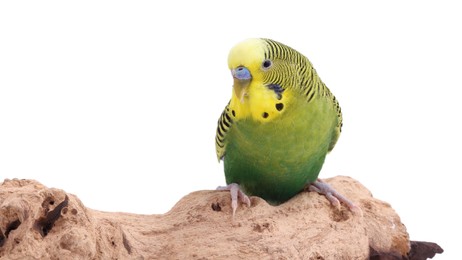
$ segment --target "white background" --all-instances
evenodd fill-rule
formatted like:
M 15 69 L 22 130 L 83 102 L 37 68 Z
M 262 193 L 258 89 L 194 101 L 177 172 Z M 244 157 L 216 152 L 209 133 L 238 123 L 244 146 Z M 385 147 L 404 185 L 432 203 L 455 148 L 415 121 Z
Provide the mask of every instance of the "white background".
M 460 7 L 447 1 L 415 1 L 386 1 L 380 4 L 369 1 L 345 1 L 301 4 L 290 1 L 234 1 L 226 2 L 212 1 L 65 1 L 1 1 L 0 6 L 0 178 L 25 178 L 37 180 L 49 187 L 61 188 L 78 196 L 86 206 L 101 210 L 149 214 L 166 212 L 183 196 L 193 191 L 213 188 L 224 183 L 222 164 L 217 164 L 214 146 L 216 121 L 231 95 L 232 80 L 227 67 L 228 50 L 236 43 L 250 37 L 268 37 L 282 42 L 304 53 L 312 62 L 323 80 L 340 101 L 344 115 L 344 131 L 335 149 L 327 158 L 321 177 L 348 175 L 362 182 L 377 198 L 387 201 L 398 211 L 413 240 L 437 241 L 447 252 L 437 259 L 456 259 L 459 255 L 461 226 L 459 179 L 461 172 L 461 125 L 462 51 Z

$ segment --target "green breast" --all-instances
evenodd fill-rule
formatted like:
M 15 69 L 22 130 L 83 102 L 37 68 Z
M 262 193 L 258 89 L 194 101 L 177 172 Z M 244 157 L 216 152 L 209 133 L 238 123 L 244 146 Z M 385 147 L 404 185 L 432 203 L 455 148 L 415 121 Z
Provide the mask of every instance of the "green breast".
M 287 108 L 283 115 L 270 122 L 263 123 L 254 121 L 250 118 L 234 122 L 227 135 L 226 153 L 224 159 L 224 168 L 227 183 L 238 183 L 246 194 L 261 197 L 271 203 L 278 204 L 286 201 L 301 191 L 306 184 L 316 180 L 321 169 L 338 120 L 331 104 L 324 99 L 315 99 L 308 103 L 304 100 L 297 101 Z

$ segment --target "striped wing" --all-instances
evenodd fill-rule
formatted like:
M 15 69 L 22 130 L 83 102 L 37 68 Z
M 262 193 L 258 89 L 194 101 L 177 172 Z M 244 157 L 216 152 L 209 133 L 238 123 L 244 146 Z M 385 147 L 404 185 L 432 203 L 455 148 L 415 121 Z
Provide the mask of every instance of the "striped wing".
M 335 134 L 329 146 L 328 151 L 331 151 L 334 147 L 340 136 L 343 124 L 343 118 L 341 110 L 339 103 L 335 97 L 331 93 L 331 96 L 332 102 L 337 113 L 338 121 L 336 128 Z
M 228 104 L 222 113 L 218 121 L 218 127 L 217 125 L 215 144 L 216 148 L 216 152 L 218 160 L 224 159 L 223 158 L 225 154 L 226 144 L 226 135 L 228 131 L 232 124 L 232 120 L 230 115 L 229 112 L 230 111 L 229 106 L 229 102 Z
M 318 77 L 318 82 L 315 86 L 317 87 L 311 89 L 307 90 L 306 94 L 308 102 L 310 102 L 313 96 L 308 94 L 313 91 L 314 95 L 318 97 L 316 98 L 323 98 L 327 100 L 325 101 L 331 103 L 336 113 L 337 119 L 337 125 L 335 128 L 334 134 L 328 149 L 329 152 L 333 149 L 338 140 L 340 136 L 343 124 L 343 118 L 340 106 L 338 101 L 332 93 L 320 79 Z

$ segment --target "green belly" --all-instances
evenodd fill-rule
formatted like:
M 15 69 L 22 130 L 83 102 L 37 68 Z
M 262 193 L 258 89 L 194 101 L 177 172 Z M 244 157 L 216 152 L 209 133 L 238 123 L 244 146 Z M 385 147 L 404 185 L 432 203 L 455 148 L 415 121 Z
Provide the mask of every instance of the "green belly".
M 295 114 L 288 111 L 275 120 L 265 123 L 257 122 L 251 119 L 242 120 L 234 123 L 227 136 L 227 143 L 224 161 L 224 168 L 227 183 L 238 183 L 243 191 L 248 195 L 258 196 L 273 204 L 279 204 L 288 200 L 302 190 L 306 184 L 316 180 L 321 169 L 332 137 L 336 118 L 325 113 L 330 112 L 318 104 L 315 108 L 307 106 L 302 109 L 294 110 L 302 112 Z

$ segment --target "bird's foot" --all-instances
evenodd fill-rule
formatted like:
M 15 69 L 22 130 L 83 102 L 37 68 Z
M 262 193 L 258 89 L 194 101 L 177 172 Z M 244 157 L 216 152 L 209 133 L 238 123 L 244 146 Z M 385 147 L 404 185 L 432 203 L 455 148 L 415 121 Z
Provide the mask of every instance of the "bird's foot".
M 340 208 L 340 204 L 341 202 L 345 204 L 349 209 L 351 211 L 355 214 L 360 215 L 362 215 L 362 211 L 361 208 L 356 205 L 351 201 L 339 193 L 328 184 L 320 179 L 317 179 L 316 181 L 310 184 L 309 185 L 308 190 L 316 192 L 325 196 L 334 207 L 339 208 Z
M 231 199 L 231 204 L 233 212 L 233 219 L 238 206 L 238 199 L 240 199 L 242 203 L 246 203 L 249 208 L 251 206 L 251 202 L 249 198 L 245 193 L 240 190 L 239 185 L 235 183 L 232 183 L 226 186 L 221 186 L 217 187 L 217 190 L 228 190 L 230 191 Z

